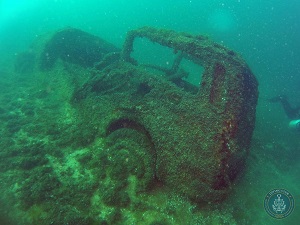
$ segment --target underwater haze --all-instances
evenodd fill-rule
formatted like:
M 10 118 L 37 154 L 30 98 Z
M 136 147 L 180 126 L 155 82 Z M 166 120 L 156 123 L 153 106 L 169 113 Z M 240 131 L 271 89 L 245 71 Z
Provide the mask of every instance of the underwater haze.
M 11 54 L 27 48 L 35 37 L 46 32 L 70 26 L 85 30 L 101 37 L 120 47 L 128 30 L 146 25 L 177 30 L 194 34 L 207 34 L 217 41 L 240 52 L 251 66 L 254 71 L 258 69 L 256 77 L 267 77 L 261 85 L 266 84 L 268 89 L 272 89 L 276 92 L 280 91 L 281 85 L 283 89 L 297 89 L 297 71 L 299 71 L 299 38 L 300 32 L 298 18 L 300 3 L 296 1 L 287 2 L 282 0 L 270 1 L 242 1 L 237 0 L 223 1 L 185 1 L 179 0 L 171 1 L 123 1 L 119 0 L 109 1 L 63 1 L 59 0 L 55 1 L 46 0 L 38 1 L 9 1 L 1 0 L 0 17 L 1 51 Z M 267 75 L 261 76 L 262 72 Z
M 192 225 L 196 224 L 213 225 L 231 224 L 268 225 L 278 224 L 297 225 L 300 220 L 300 32 L 300 1 L 296 0 L 223 0 L 84 0 L 0 0 L 0 192 L 0 225 L 61 224 L 95 225 L 99 224 Z M 159 157 L 151 150 L 161 147 L 183 146 L 184 159 L 194 158 L 177 138 L 185 135 L 194 144 L 198 136 L 183 129 L 168 127 L 163 133 L 178 132 L 169 143 L 165 142 L 164 136 L 150 136 L 153 130 L 163 128 L 166 121 L 174 121 L 169 110 L 164 111 L 164 96 L 170 97 L 172 107 L 183 106 L 175 111 L 183 114 L 180 118 L 194 118 L 198 112 L 190 112 L 192 116 L 188 117 L 183 110 L 195 108 L 180 103 L 188 96 L 194 96 L 205 76 L 205 67 L 192 62 L 185 54 L 180 67 L 173 75 L 171 64 L 181 57 L 177 51 L 143 39 L 135 40 L 132 64 L 128 65 L 120 59 L 128 32 L 142 27 L 150 27 L 174 31 L 199 40 L 212 40 L 222 51 L 228 47 L 229 57 L 242 57 L 258 81 L 258 98 L 254 132 L 246 129 L 240 133 L 245 135 L 246 160 L 241 159 L 242 166 L 224 196 L 214 200 L 198 201 L 199 196 L 184 188 L 184 195 L 169 187 L 156 173 L 156 165 L 151 156 Z M 291 198 L 285 201 L 286 208 L 274 212 L 278 218 L 268 214 L 265 203 L 267 194 L 273 189 L 288 191 L 294 200 L 294 209 L 287 214 L 292 205 Z M 131 91 L 137 81 L 126 83 L 131 74 L 139 75 L 145 70 L 145 76 L 152 73 L 160 82 L 155 83 L 155 79 L 140 83 L 136 92 Z M 144 99 L 149 99 L 159 85 L 172 88 L 181 88 L 176 92 L 166 90 L 158 99 L 144 103 Z M 213 115 L 206 115 L 204 110 L 198 113 L 217 127 L 218 123 Z M 125 90 L 135 95 L 127 99 L 116 98 Z M 155 107 L 162 116 L 151 116 L 149 106 Z M 148 119 L 133 122 L 133 117 L 144 113 Z M 110 120 L 120 115 L 122 119 L 108 125 Z M 197 122 L 191 120 L 181 124 L 186 127 Z M 70 40 L 60 34 L 65 31 L 72 36 Z M 208 169 L 211 162 L 207 160 L 202 166 Z M 164 73 L 169 74 L 166 81 L 160 80 Z M 252 136 L 251 145 L 247 146 L 248 135 Z M 187 177 L 184 166 L 180 178 Z M 249 115 L 245 121 L 254 126 Z M 126 107 L 133 102 L 142 102 L 131 107 Z M 120 77 L 120 80 L 110 80 L 112 76 Z M 123 119 L 123 113 L 132 117 Z M 183 93 L 181 89 L 188 89 L 188 93 Z M 57 53 L 58 59 L 50 58 Z M 250 92 L 251 86 L 243 87 Z M 235 126 L 228 122 L 230 129 Z M 80 42 L 76 37 L 84 37 Z M 244 126 L 243 121 L 236 126 Z M 170 163 L 162 160 L 161 164 Z

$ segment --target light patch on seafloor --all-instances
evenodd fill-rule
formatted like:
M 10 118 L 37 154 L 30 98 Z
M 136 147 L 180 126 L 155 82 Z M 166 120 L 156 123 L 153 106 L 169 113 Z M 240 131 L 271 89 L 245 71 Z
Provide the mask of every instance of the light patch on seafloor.
M 233 30 L 236 26 L 236 22 L 233 13 L 226 9 L 218 9 L 214 11 L 213 11 L 211 15 L 208 18 L 208 26 L 216 32 L 228 32 Z
M 77 160 L 78 156 L 86 154 L 89 150 L 87 149 L 79 149 L 70 154 L 65 155 L 65 160 L 62 161 L 50 155 L 46 155 L 49 161 L 51 166 L 54 170 L 59 180 L 63 183 L 69 182 L 68 181 L 68 179 L 72 179 L 73 184 L 74 183 L 79 183 L 83 181 L 88 182 L 92 180 L 93 178 L 92 172 L 82 167 L 81 165 Z

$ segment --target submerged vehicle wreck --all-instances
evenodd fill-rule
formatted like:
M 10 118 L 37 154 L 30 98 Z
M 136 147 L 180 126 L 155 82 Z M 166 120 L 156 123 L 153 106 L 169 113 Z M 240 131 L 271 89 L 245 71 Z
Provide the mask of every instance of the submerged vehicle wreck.
M 203 37 L 177 33 L 173 31 L 145 27 L 128 33 L 119 60 L 108 66 L 103 68 L 99 75 L 94 77 L 75 92 L 73 102 L 89 116 L 99 128 L 100 135 L 109 136 L 120 129 L 132 129 L 144 134 L 152 149 L 145 150 L 149 158 L 144 160 L 145 174 L 142 178 L 150 179 L 157 178 L 161 182 L 196 201 L 217 201 L 224 198 L 234 179 L 243 168 L 249 147 L 255 120 L 255 108 L 257 100 L 257 83 L 250 70 L 237 54 Z M 176 75 L 180 62 L 176 61 L 176 65 L 164 76 L 147 73 L 143 68 L 138 66 L 130 57 L 135 37 L 145 37 L 154 42 L 173 48 L 182 57 L 187 57 L 196 63 L 200 63 L 205 69 L 199 89 L 194 95 L 192 86 Z M 89 104 L 94 104 L 94 110 L 87 111 Z M 174 79 L 167 79 L 172 75 Z M 146 183 L 152 183 L 149 179 Z
M 144 27 L 128 32 L 123 48 L 119 49 L 99 38 L 79 30 L 71 28 L 60 31 L 36 44 L 34 65 L 28 65 L 41 73 L 49 73 L 58 66 L 63 67 L 72 91 L 68 104 L 75 112 L 76 118 L 71 131 L 62 129 L 55 133 L 56 137 L 64 137 L 63 147 L 91 149 L 78 161 L 82 168 L 88 169 L 93 184 L 87 183 L 79 189 L 67 190 L 75 197 L 77 193 L 86 198 L 85 206 L 79 208 L 83 218 L 89 218 L 85 224 L 95 224 L 92 222 L 106 221 L 106 224 L 127 224 L 124 217 L 134 210 L 147 210 L 145 197 L 160 189 L 167 188 L 178 195 L 186 197 L 196 204 L 207 202 L 220 202 L 226 198 L 236 178 L 243 171 L 250 146 L 251 139 L 255 124 L 255 114 L 258 95 L 258 83 L 245 61 L 235 52 L 202 36 L 196 36 L 169 30 Z M 141 64 L 131 57 L 135 38 L 146 38 L 161 45 L 173 49 L 176 56 L 171 68 L 165 68 Z M 186 73 L 180 66 L 182 59 L 187 59 L 204 68 L 199 88 L 185 80 Z M 114 216 L 99 216 L 96 207 L 103 209 L 107 207 L 114 210 Z M 64 182 L 61 174 L 57 179 L 59 184 L 48 191 L 56 193 Z M 74 198 L 59 204 L 76 205 Z M 33 200 L 27 204 L 27 210 L 36 204 Z M 97 138 L 103 139 L 103 145 L 97 145 Z M 85 75 L 75 76 L 79 71 L 85 71 Z M 22 62 L 32 62 L 32 60 L 18 60 Z M 87 212 L 81 208 L 94 209 Z M 54 160 L 51 156 L 47 156 L 49 161 Z M 156 221 L 148 219 L 149 224 Z

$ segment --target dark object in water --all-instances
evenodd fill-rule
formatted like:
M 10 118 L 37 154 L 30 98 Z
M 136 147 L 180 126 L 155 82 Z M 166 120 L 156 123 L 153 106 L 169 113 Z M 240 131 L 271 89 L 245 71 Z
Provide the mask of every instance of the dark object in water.
M 77 29 L 72 28 L 68 28 L 60 31 L 54 34 L 51 39 L 47 42 L 45 47 L 41 55 L 40 64 L 41 69 L 46 70 L 52 68 L 57 59 L 60 58 L 64 61 L 80 65 L 84 67 L 92 67 L 95 63 L 100 61 L 106 54 L 113 52 L 119 52 L 120 50 L 113 45 L 102 39 L 98 37 Z
M 287 98 L 285 95 L 280 95 L 267 100 L 272 103 L 280 102 L 285 112 L 289 119 L 299 119 L 300 117 L 300 106 L 296 107 L 292 107 Z

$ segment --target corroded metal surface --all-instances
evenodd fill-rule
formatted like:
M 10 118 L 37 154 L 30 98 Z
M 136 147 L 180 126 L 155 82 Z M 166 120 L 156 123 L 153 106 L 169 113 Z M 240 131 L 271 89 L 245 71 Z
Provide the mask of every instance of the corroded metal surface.
M 227 195 L 236 176 L 243 170 L 249 147 L 255 123 L 255 110 L 258 96 L 257 81 L 247 65 L 238 54 L 202 36 L 197 36 L 166 30 L 144 27 L 128 33 L 121 55 L 121 59 L 101 68 L 92 78 L 74 93 L 73 103 L 89 126 L 97 127 L 99 136 L 108 137 L 116 131 L 132 129 L 144 134 L 151 145 L 151 150 L 145 150 L 151 162 L 140 162 L 146 165 L 155 163 L 152 176 L 149 176 L 149 169 L 145 169 L 147 176 L 145 181 L 142 173 L 140 180 L 148 185 L 157 180 L 179 193 L 183 194 L 196 201 L 217 201 L 222 199 Z M 179 52 L 185 57 L 204 67 L 205 70 L 201 80 L 200 88 L 192 87 L 180 78 L 173 80 L 152 72 L 147 72 L 144 66 L 140 66 L 130 57 L 135 37 L 145 37 L 162 45 L 170 47 Z M 189 91 L 196 88 L 196 93 Z

